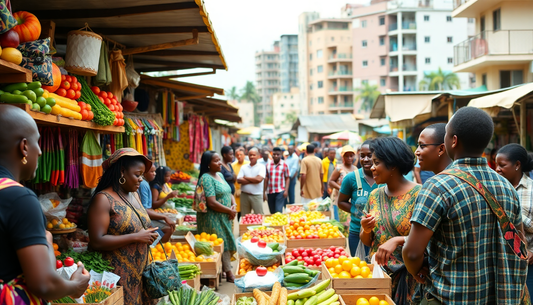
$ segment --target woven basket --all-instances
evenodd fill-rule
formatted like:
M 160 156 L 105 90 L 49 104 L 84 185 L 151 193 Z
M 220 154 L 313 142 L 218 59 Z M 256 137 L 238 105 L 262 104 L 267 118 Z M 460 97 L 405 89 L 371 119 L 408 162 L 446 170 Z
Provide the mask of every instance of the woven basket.
M 89 31 L 74 30 L 69 32 L 67 38 L 67 44 L 65 70 L 75 74 L 87 76 L 97 76 L 100 55 L 100 51 L 102 43 L 102 38 L 101 36 Z

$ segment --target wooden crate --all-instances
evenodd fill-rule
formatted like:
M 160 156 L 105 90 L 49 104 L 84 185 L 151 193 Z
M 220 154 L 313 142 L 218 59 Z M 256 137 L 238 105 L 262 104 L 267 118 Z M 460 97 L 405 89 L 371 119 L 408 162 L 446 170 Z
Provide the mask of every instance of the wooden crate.
M 97 303 L 86 303 L 84 304 L 93 305 L 123 305 L 124 303 L 124 296 L 123 287 L 121 286 L 116 286 L 119 288 L 112 289 L 112 293 L 108 298 L 101 302 Z M 65 305 L 74 305 L 79 303 L 65 303 Z
M 215 253 L 216 257 L 216 259 L 212 262 L 198 262 L 196 263 L 200 265 L 202 273 L 200 277 L 201 279 L 212 278 L 217 278 L 220 273 L 221 273 L 222 269 L 222 264 L 221 259 L 222 255 L 219 253 Z
M 231 305 L 235 305 L 238 299 L 242 297 L 253 297 L 253 292 L 244 292 L 242 293 L 234 293 L 231 301 Z M 264 291 L 266 294 L 270 296 L 272 292 L 270 291 Z M 290 291 L 293 292 L 295 291 Z
M 338 238 L 316 239 L 288 239 L 286 236 L 285 229 L 284 227 L 283 232 L 285 236 L 285 244 L 287 247 L 287 249 L 291 249 L 303 247 L 306 248 L 327 248 L 331 246 L 342 247 L 346 248 L 346 237 L 340 232 L 339 232 L 341 236 Z
M 213 278 L 203 279 L 200 280 L 200 286 L 202 286 L 203 285 L 213 289 L 218 290 L 218 288 L 220 284 L 220 279 L 218 276 L 217 278 Z
M 343 291 L 348 291 L 355 292 L 359 290 L 371 293 L 391 295 L 391 290 L 392 286 L 391 279 L 384 271 L 384 278 L 377 278 L 359 279 L 351 278 L 349 279 L 333 278 L 324 263 L 322 263 L 322 273 L 323 279 L 331 279 L 330 287 L 333 288 L 340 293 Z M 372 272 L 374 268 L 379 268 L 379 266 L 372 265 L 368 265 Z
M 223 242 L 219 245 L 217 245 L 213 246 L 213 250 L 216 252 L 220 253 L 221 255 L 224 251 L 224 242 Z
M 359 298 L 366 298 L 367 300 L 372 297 L 377 297 L 381 300 L 383 300 L 387 301 L 389 305 L 396 305 L 395 303 L 388 294 L 377 294 L 372 291 L 365 291 L 361 290 L 363 291 L 355 291 L 351 292 L 348 294 L 339 294 L 339 301 L 341 305 L 356 305 Z
M 187 285 L 188 285 L 195 289 L 197 291 L 199 291 L 201 287 L 200 280 L 200 274 L 197 274 L 195 278 L 187 280 L 186 279 Z M 196 264 L 200 269 L 201 271 L 201 266 L 200 264 Z
M 239 275 L 240 264 L 241 258 L 237 256 L 237 267 L 235 273 L 234 271 L 234 275 L 236 279 L 239 278 L 243 277 L 245 275 Z M 280 266 L 278 268 L 284 265 L 284 255 L 282 255 L 281 258 L 280 262 L 279 260 Z

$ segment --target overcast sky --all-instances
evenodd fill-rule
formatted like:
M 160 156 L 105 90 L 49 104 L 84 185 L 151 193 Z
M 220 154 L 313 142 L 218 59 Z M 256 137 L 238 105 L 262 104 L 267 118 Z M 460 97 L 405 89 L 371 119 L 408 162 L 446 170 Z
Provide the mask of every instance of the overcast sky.
M 340 17 L 341 8 L 347 3 L 365 3 L 369 0 L 271 0 L 267 1 L 253 0 L 205 0 L 206 8 L 222 48 L 228 67 L 228 71 L 220 70 L 214 75 L 185 78 L 179 79 L 182 81 L 217 87 L 227 90 L 236 85 L 237 89 L 243 88 L 247 80 L 254 81 L 255 73 L 254 55 L 257 50 L 270 50 L 274 41 L 279 39 L 282 34 L 298 34 L 298 16 L 303 12 L 315 11 L 320 13 L 321 18 Z

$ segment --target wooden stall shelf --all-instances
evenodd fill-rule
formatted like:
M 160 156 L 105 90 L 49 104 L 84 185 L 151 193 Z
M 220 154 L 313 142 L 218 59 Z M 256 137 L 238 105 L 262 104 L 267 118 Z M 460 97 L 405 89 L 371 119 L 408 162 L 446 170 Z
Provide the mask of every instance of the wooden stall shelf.
M 32 73 L 31 71 L 13 63 L 0 59 L 0 83 L 11 83 L 32 82 Z
M 339 293 L 342 293 L 342 291 L 350 291 L 350 293 L 360 290 L 378 294 L 384 294 L 391 295 L 391 290 L 392 284 L 391 279 L 387 273 L 383 272 L 384 278 L 376 278 L 358 279 L 352 278 L 348 279 L 340 278 L 332 278 L 332 277 L 324 263 L 322 263 L 322 273 L 323 279 L 331 279 L 330 287 L 334 289 Z M 372 272 L 375 267 L 379 268 L 379 266 L 372 265 L 368 265 Z
M 339 301 L 341 305 L 356 305 L 359 298 L 364 298 L 368 300 L 372 297 L 376 297 L 380 299 L 380 300 L 384 300 L 390 305 L 396 305 L 395 303 L 388 294 L 386 294 L 376 293 L 370 290 L 366 291 L 364 290 L 360 290 L 362 291 L 355 291 L 351 292 L 348 294 L 339 294 Z
M 288 239 L 286 235 L 285 226 L 283 229 L 285 244 L 288 249 L 301 248 L 299 247 L 310 248 L 327 248 L 331 246 L 342 247 L 346 247 L 346 237 L 340 231 L 340 237 L 336 238 L 314 239 Z

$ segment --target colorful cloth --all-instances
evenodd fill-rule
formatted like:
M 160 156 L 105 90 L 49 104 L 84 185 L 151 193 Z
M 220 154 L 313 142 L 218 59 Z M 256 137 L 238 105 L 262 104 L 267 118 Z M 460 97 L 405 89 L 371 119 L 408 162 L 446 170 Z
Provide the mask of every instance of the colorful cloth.
M 289 177 L 289 169 L 286 163 L 281 159 L 277 165 L 273 161 L 268 163 L 266 167 L 267 171 L 268 182 L 267 189 L 267 193 L 270 194 L 284 192 L 285 190 L 285 179 Z
M 370 251 L 370 258 L 376 253 L 379 247 L 392 238 L 399 236 L 408 236 L 410 231 L 411 226 L 410 221 L 414 207 L 415 201 L 422 185 L 417 185 L 408 192 L 400 196 L 392 197 L 387 195 L 384 188 L 379 188 L 373 191 L 370 195 L 366 207 L 366 211 L 377 219 L 375 228 L 373 229 L 374 237 Z M 390 259 L 384 269 L 388 272 L 392 279 L 392 298 L 396 304 L 417 304 L 413 299 L 418 288 L 418 284 L 412 275 L 408 273 L 404 264 L 402 254 L 402 247 L 398 247 L 393 253 Z
M 117 285 L 123 286 L 124 292 L 124 305 L 136 305 L 151 304 L 151 301 L 143 289 L 142 273 L 148 263 L 148 252 L 149 246 L 144 243 L 132 243 L 112 251 L 101 252 L 104 259 L 109 260 L 111 265 L 115 268 L 113 272 L 121 277 Z M 100 192 L 107 197 L 111 205 L 109 225 L 107 235 L 114 235 L 116 236 L 136 233 L 146 228 L 151 227 L 151 221 L 145 209 L 141 206 L 135 209 L 141 218 L 140 220 L 130 206 L 122 201 L 117 200 L 110 194 L 106 192 Z
M 327 156 L 326 158 L 325 158 L 320 162 L 322 162 L 323 172 L 324 173 L 323 178 L 323 182 L 327 184 L 328 180 L 336 166 L 337 166 L 337 161 L 335 158 L 332 163 Z M 329 170 L 330 168 L 331 162 L 333 165 L 333 167 L 331 171 Z
M 533 252 L 533 188 L 533 179 L 530 178 L 524 173 L 516 189 L 520 202 L 521 206 L 523 226 L 524 226 L 525 234 L 529 252 Z
M 418 223 L 434 232 L 427 248 L 429 261 L 430 281 L 424 288 L 425 292 L 430 293 L 442 303 L 465 304 L 519 304 L 526 279 L 527 261 L 519 259 L 508 245 L 506 240 L 502 237 L 498 219 L 482 196 L 468 184 L 455 176 L 438 174 L 425 183 L 418 197 L 411 221 Z M 454 161 L 449 168 L 462 170 L 476 177 L 495 197 L 513 224 L 519 228 L 522 220 L 520 203 L 516 192 L 508 181 L 489 168 L 485 158 L 465 158 Z
M 351 170 L 352 171 L 346 171 L 344 164 L 338 164 L 336 168 L 336 169 L 339 173 L 339 177 L 337 181 L 336 180 L 337 184 L 338 184 L 342 186 L 342 182 L 344 178 L 348 173 L 352 172 L 357 169 L 356 167 L 352 165 Z M 345 227 L 349 227 L 350 225 L 350 213 L 348 213 L 343 210 L 339 209 L 338 211 L 339 215 L 339 220 Z M 331 198 L 332 202 L 336 205 L 338 205 L 338 198 L 339 190 L 335 189 L 333 189 L 331 196 Z
M 33 295 L 28 289 L 22 274 L 5 285 L 1 279 L 0 281 L 0 305 L 43 305 L 48 304 L 48 302 Z
M 232 256 L 236 251 L 236 244 L 231 223 L 234 221 L 229 221 L 228 214 L 219 212 L 212 210 L 208 205 L 206 213 L 197 213 L 197 228 L 198 232 L 205 232 L 209 234 L 217 234 L 218 237 L 224 239 L 224 251 L 229 251 Z M 231 189 L 224 179 L 221 173 L 217 173 L 220 179 L 220 180 L 214 178 L 209 174 L 203 174 L 198 183 L 198 184 L 203 186 L 204 191 L 206 198 L 215 196 L 217 202 L 227 207 L 231 207 L 232 203 L 231 198 Z

